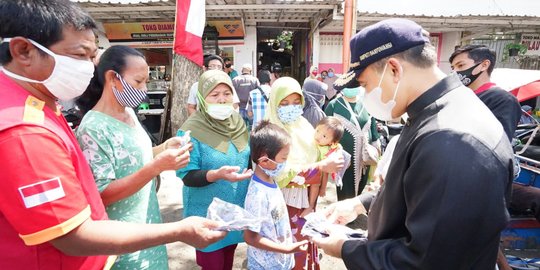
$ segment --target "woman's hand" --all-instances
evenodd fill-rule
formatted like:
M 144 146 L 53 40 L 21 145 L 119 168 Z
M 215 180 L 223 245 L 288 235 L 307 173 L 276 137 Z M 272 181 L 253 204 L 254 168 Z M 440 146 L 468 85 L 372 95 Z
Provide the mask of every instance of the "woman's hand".
M 319 162 L 319 166 L 318 166 L 320 170 L 326 173 L 333 173 L 337 172 L 344 167 L 344 161 L 343 156 L 339 151 L 334 153 L 333 153 L 329 156 L 323 160 Z
M 157 174 L 156 175 L 166 170 L 177 170 L 184 167 L 189 163 L 190 159 L 190 155 L 189 151 L 192 146 L 191 143 L 189 143 L 180 148 L 176 148 L 172 149 L 170 148 L 163 151 L 156 156 L 153 161 L 152 167 L 156 170 Z
M 155 157 L 161 153 L 168 149 L 178 149 L 185 145 L 189 143 L 191 139 L 190 135 L 190 131 L 188 129 L 183 136 L 177 136 L 170 138 L 160 145 L 153 148 L 153 153 Z M 191 147 L 189 150 L 191 151 Z
M 168 139 L 164 144 L 164 150 L 169 149 L 175 149 L 180 148 L 190 142 L 191 138 L 190 135 L 191 131 L 189 130 L 185 132 L 183 136 L 176 136 Z
M 181 147 L 183 143 L 183 141 L 182 137 L 172 137 L 170 138 L 164 142 L 163 150 L 172 149 L 177 149 Z
M 237 166 L 222 166 L 222 167 L 216 170 L 212 170 L 208 171 L 207 176 L 207 181 L 210 182 L 214 182 L 219 179 L 224 179 L 231 182 L 236 182 L 241 181 L 247 179 L 251 177 L 253 173 L 251 169 L 249 170 L 245 169 L 242 173 L 238 173 L 241 167 Z

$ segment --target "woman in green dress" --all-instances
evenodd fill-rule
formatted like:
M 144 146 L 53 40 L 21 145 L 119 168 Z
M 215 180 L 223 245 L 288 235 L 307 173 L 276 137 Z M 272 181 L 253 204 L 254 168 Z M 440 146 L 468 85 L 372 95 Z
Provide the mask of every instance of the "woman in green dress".
M 162 222 L 153 179 L 163 170 L 175 170 L 185 166 L 189 161 L 189 144 L 181 148 L 179 138 L 173 138 L 156 147 L 152 147 L 151 141 L 137 119 L 134 110 L 146 97 L 146 82 L 148 78 L 148 66 L 142 54 L 134 49 L 124 46 L 113 46 L 103 53 L 89 88 L 77 102 L 82 110 L 87 112 L 76 132 L 77 139 L 91 167 L 96 183 L 110 219 L 136 223 L 158 223 Z M 163 245 L 120 256 L 114 264 L 113 269 L 168 269 L 168 258 L 165 246 Z
M 355 197 L 360 194 L 366 185 L 369 177 L 370 171 L 374 170 L 374 166 L 365 166 L 362 162 L 361 158 L 362 144 L 362 137 L 366 132 L 369 139 L 369 143 L 374 144 L 379 150 L 378 140 L 380 135 L 377 131 L 376 122 L 375 118 L 371 117 L 365 109 L 359 98 L 359 94 L 360 88 L 344 88 L 341 93 L 342 95 L 337 97 L 330 102 L 325 109 L 326 115 L 338 117 L 344 125 L 345 131 L 343 136 L 340 142 L 344 150 L 352 155 L 351 165 L 345 172 L 343 179 L 343 186 L 336 189 L 338 200 L 343 200 Z

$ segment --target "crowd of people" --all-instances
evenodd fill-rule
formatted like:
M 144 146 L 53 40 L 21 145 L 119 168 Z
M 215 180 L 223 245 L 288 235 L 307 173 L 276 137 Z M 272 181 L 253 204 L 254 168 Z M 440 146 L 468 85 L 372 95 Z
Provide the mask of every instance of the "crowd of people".
M 254 74 L 252 65 L 245 64 L 238 75 L 230 59 L 208 54 L 204 60 L 204 71 L 188 93 L 188 117 L 174 137 L 154 147 L 133 111 L 146 97 L 149 67 L 141 52 L 126 46 L 111 46 L 96 59 L 95 21 L 73 2 L 62 0 L 10 0 L 0 2 L 0 151 L 4 172 L 0 200 L 0 269 L 168 269 L 168 257 L 164 244 L 181 241 L 195 247 L 196 262 L 203 270 L 232 269 L 238 243 L 248 243 L 248 269 L 320 269 L 319 250 L 342 259 L 348 269 L 494 269 L 499 250 L 500 233 L 508 223 L 508 207 L 533 209 L 538 216 L 538 189 L 513 185 L 515 168 L 511 140 L 522 111 L 515 97 L 489 81 L 495 62 L 494 53 L 484 46 L 466 46 L 455 51 L 449 59 L 455 72 L 446 75 L 437 66 L 435 50 L 422 26 L 405 19 L 387 19 L 362 29 L 351 40 L 350 70 L 339 77 L 332 68 L 321 71 L 313 65 L 302 85 L 294 78 L 281 76 L 279 64 Z M 162 223 L 154 179 L 165 170 L 173 170 L 182 182 L 183 217 L 180 222 Z M 215 198 L 241 207 L 262 221 L 258 229 L 223 231 L 219 222 L 205 218 Z M 368 238 L 350 239 L 333 225 L 318 229 L 326 236 L 309 238 L 301 232 L 311 213 L 323 213 L 330 223 L 347 224 L 361 214 L 369 214 Z M 378 124 L 408 115 L 402 134 L 392 139 L 383 152 Z M 85 116 L 74 133 L 60 112 L 56 102 L 74 99 Z M 325 209 L 318 208 L 318 198 L 326 196 L 328 183 L 334 183 L 338 202 Z

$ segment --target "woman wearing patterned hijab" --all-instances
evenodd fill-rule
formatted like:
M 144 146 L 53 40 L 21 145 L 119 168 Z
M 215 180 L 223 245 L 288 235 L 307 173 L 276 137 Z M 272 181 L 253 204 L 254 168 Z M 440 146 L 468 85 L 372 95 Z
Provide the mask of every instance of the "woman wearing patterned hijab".
M 249 181 L 251 170 L 247 170 L 250 152 L 248 141 L 248 133 L 245 123 L 239 113 L 234 110 L 233 105 L 234 89 L 230 78 L 225 72 L 217 70 L 209 70 L 202 74 L 199 80 L 198 93 L 199 106 L 197 111 L 191 115 L 178 131 L 177 136 L 183 136 L 187 131 L 191 132 L 191 142 L 193 146 L 189 164 L 176 172 L 184 182 L 183 193 L 184 217 L 195 216 L 206 217 L 208 208 L 214 197 L 243 207 Z M 234 254 L 237 244 L 244 241 L 241 231 L 228 232 L 224 239 L 201 250 L 196 250 L 196 262 L 203 269 L 232 269 Z

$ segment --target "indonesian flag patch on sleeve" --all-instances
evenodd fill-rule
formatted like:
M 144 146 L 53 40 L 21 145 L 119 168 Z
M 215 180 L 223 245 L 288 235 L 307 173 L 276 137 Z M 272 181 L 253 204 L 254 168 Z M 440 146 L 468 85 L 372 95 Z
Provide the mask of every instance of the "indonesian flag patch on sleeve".
M 59 177 L 58 177 L 42 181 L 29 185 L 18 188 L 22 199 L 26 207 L 26 208 L 30 208 L 54 201 L 61 198 L 65 197 L 65 193 L 60 180 Z

